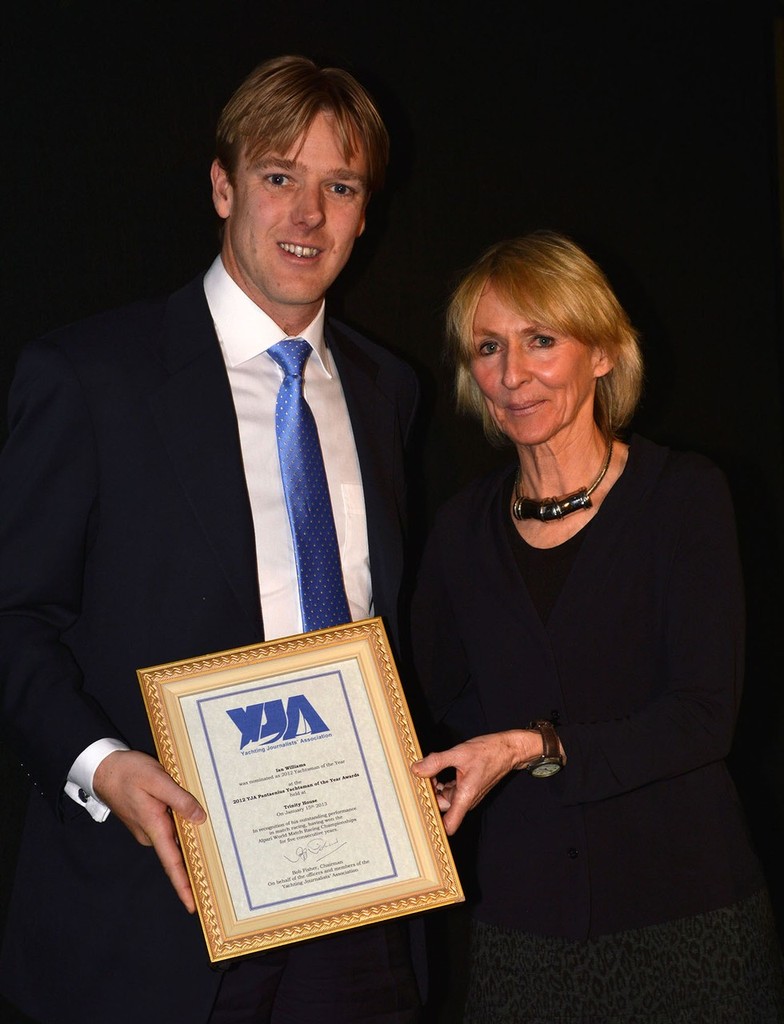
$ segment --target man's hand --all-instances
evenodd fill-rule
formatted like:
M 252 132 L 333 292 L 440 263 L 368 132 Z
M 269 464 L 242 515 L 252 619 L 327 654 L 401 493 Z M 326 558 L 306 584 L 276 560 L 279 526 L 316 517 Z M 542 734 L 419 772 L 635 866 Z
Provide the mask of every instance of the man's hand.
M 180 899 L 190 913 L 195 913 L 195 902 L 182 855 L 177 840 L 175 827 L 170 811 L 175 811 L 182 817 L 198 825 L 206 821 L 206 813 L 194 797 L 175 783 L 155 759 L 139 751 L 114 751 L 101 761 L 94 774 L 93 785 L 96 794 L 124 824 L 139 843 L 154 848 L 166 874 Z

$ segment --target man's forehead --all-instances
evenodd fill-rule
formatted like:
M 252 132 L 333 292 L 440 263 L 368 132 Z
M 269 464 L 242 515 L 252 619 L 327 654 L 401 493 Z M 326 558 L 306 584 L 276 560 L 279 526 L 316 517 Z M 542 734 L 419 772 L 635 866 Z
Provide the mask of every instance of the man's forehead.
M 368 169 L 368 159 L 365 145 L 355 134 L 351 134 L 346 141 L 341 135 L 335 117 L 327 112 L 319 112 L 304 131 L 285 149 L 277 144 L 261 150 L 251 144 L 246 149 L 255 150 L 255 162 L 264 164 L 279 161 L 302 167 L 307 167 L 312 148 L 307 143 L 323 143 L 325 136 L 329 138 L 336 152 L 341 155 L 342 161 L 332 161 L 334 170 L 341 170 L 348 176 L 366 178 Z M 308 153 L 303 157 L 303 151 L 307 147 Z

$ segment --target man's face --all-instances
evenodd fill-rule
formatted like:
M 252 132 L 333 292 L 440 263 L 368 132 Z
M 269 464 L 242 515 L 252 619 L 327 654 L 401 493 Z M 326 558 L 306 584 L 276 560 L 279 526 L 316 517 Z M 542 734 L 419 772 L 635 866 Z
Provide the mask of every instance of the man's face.
M 212 166 L 213 201 L 217 212 L 225 221 L 222 255 L 225 268 L 241 289 L 289 335 L 296 335 L 315 317 L 325 294 L 348 260 L 355 240 L 364 230 L 367 200 L 367 161 L 363 152 L 357 153 L 347 163 L 339 144 L 331 114 L 319 113 L 304 136 L 285 154 L 268 153 L 252 166 L 242 156 L 232 184 L 217 160 Z

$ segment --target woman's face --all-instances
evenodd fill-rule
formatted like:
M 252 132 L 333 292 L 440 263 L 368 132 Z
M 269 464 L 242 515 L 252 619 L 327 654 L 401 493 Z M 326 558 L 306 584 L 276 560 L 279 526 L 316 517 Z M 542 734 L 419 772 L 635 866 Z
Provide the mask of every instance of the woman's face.
M 471 372 L 483 396 L 492 419 L 503 433 L 517 445 L 533 445 L 546 443 L 560 433 L 592 429 L 596 379 L 610 371 L 612 364 L 604 352 L 540 324 L 533 323 L 514 311 L 500 299 L 491 283 L 486 286 L 477 306 L 473 326 Z

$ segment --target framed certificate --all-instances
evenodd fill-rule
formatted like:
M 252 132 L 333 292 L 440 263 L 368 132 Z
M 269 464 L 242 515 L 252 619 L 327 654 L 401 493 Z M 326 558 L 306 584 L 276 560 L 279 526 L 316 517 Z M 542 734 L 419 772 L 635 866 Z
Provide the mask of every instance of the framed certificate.
M 219 961 L 318 936 L 462 901 L 463 895 L 430 781 L 415 779 L 409 768 L 421 753 L 381 618 L 373 619 L 137 671 L 160 762 L 178 784 L 195 795 L 207 812 L 207 822 L 198 826 L 174 815 L 211 961 Z

